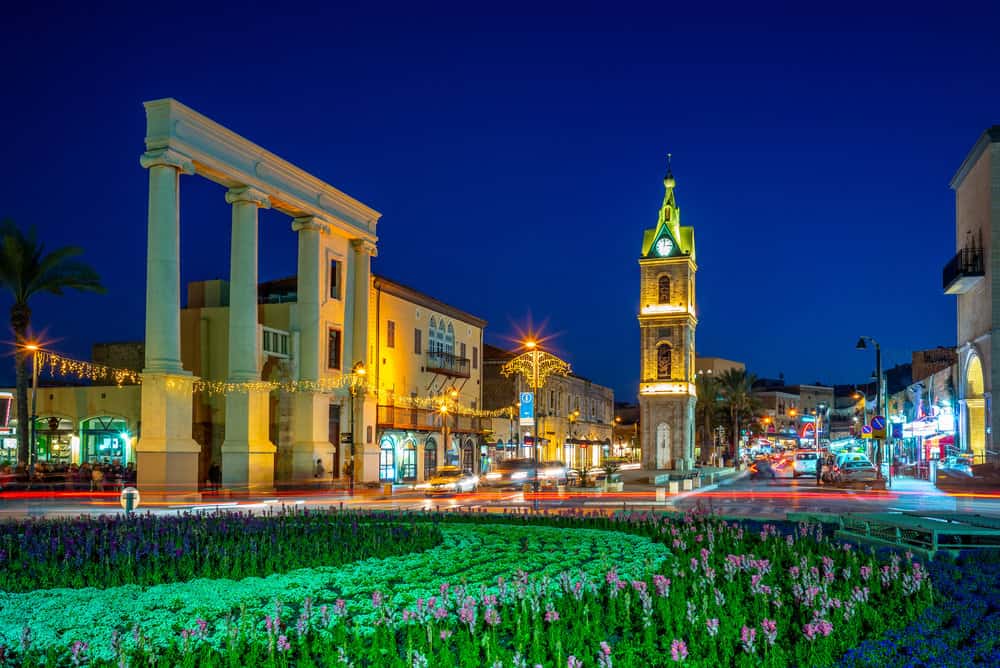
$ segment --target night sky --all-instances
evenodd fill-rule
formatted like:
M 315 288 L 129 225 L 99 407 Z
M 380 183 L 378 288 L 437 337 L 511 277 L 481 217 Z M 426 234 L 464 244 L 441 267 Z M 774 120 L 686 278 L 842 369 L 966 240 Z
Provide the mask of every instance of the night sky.
M 656 224 L 667 151 L 671 152 L 683 224 L 695 227 L 698 259 L 698 354 L 744 361 L 759 376 L 785 375 L 787 382 L 863 382 L 874 358 L 853 348 L 859 334 L 881 341 L 887 366 L 908 361 L 911 350 L 955 343 L 955 298 L 941 294 L 941 268 L 954 254 L 954 196 L 947 183 L 983 129 L 1000 121 L 998 4 L 921 6 L 911 2 L 871 13 L 876 3 L 827 5 L 834 13 L 806 14 L 796 5 L 743 4 L 747 11 L 704 2 L 711 13 L 691 14 L 682 2 L 649 5 L 579 3 L 538 13 L 540 5 L 473 3 L 446 5 L 370 3 L 285 12 L 285 6 L 137 3 L 95 13 L 75 7 L 5 10 L 0 46 L 4 72 L 0 216 L 35 225 L 51 247 L 80 244 L 109 287 L 106 295 L 43 296 L 34 302 L 34 324 L 60 353 L 88 359 L 92 342 L 139 340 L 143 335 L 147 174 L 140 166 L 145 124 L 142 101 L 172 96 L 383 213 L 375 271 L 489 320 L 487 340 L 502 346 L 534 322 L 581 375 L 614 388 L 618 399 L 634 399 L 638 381 L 638 256 L 643 230 Z M 199 178 L 182 177 L 182 281 L 227 277 L 230 215 L 222 187 Z M 286 216 L 267 210 L 261 216 L 260 280 L 294 274 L 297 239 Z M 11 383 L 13 364 L 7 361 L 0 379 Z

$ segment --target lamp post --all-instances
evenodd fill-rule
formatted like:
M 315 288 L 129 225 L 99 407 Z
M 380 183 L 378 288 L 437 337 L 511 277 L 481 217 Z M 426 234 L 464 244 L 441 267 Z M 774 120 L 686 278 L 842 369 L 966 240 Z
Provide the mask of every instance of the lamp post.
M 579 444 L 575 442 L 575 426 L 576 422 L 579 417 L 579 410 L 575 410 L 570 412 L 567 418 L 569 423 L 570 439 L 574 441 L 574 461 L 570 463 L 575 466 L 576 462 L 575 460 L 579 459 Z
M 621 416 L 614 416 L 611 422 L 611 434 L 610 438 L 612 455 L 615 456 L 621 456 L 620 448 L 619 446 L 618 451 L 616 454 L 615 441 L 615 429 L 620 425 L 621 421 Z
M 814 425 L 814 438 L 815 448 L 818 452 L 820 448 L 820 434 L 823 414 L 826 408 L 826 404 L 822 403 L 818 403 L 816 411 L 816 421 Z
M 34 477 L 34 472 L 37 455 L 36 435 L 37 403 L 38 367 L 37 356 L 41 346 L 35 343 L 27 343 L 23 345 L 24 349 L 32 353 L 32 374 L 30 416 L 30 421 L 28 427 L 29 438 L 28 459 L 29 486 Z
M 446 458 L 450 443 L 449 439 L 450 437 L 448 420 L 449 406 L 448 401 L 449 397 L 453 401 L 457 400 L 458 392 L 453 387 L 439 406 L 439 411 L 442 417 L 443 437 L 445 454 Z M 461 456 L 459 454 L 459 465 L 462 466 Z
M 358 438 L 356 413 L 355 408 L 355 398 L 359 390 L 363 388 L 365 382 L 366 370 L 363 362 L 359 361 L 353 366 L 350 378 L 350 389 L 351 403 L 350 407 L 351 415 L 351 426 L 352 430 L 351 437 L 351 468 L 349 484 L 351 493 L 353 494 L 356 480 L 356 442 Z
M 534 509 L 538 510 L 538 503 L 537 492 L 539 487 L 538 472 L 539 454 L 538 449 L 540 445 L 542 430 L 537 419 L 538 415 L 537 404 L 539 399 L 538 395 L 544 386 L 545 378 L 552 374 L 568 375 L 570 368 L 569 364 L 557 357 L 542 350 L 535 340 L 528 340 L 523 344 L 527 351 L 515 357 L 503 365 L 500 372 L 505 376 L 519 374 L 525 378 L 536 396 L 532 404 L 532 423 L 535 428 L 535 438 L 533 451 L 534 473 L 533 489 L 536 493 L 534 499 Z
M 866 342 L 871 342 L 874 346 L 875 350 L 876 370 L 876 401 L 875 416 L 883 416 L 883 402 L 884 384 L 882 374 L 880 345 L 873 337 L 867 336 L 861 336 L 856 345 L 856 349 L 861 350 L 867 350 Z M 882 451 L 883 444 L 881 439 L 872 439 L 877 440 L 876 453 L 876 462 L 877 478 L 882 479 L 881 463 L 883 454 Z M 891 483 L 891 466 L 890 468 L 890 485 Z
M 868 424 L 867 415 L 867 397 L 865 393 L 859 390 L 855 390 L 851 397 L 859 401 L 860 399 L 862 411 L 862 428 Z M 855 422 L 857 419 L 855 416 Z

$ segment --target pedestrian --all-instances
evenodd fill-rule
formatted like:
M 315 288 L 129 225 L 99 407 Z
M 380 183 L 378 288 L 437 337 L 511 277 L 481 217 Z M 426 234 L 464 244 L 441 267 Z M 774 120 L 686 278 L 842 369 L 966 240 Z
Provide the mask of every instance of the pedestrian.
M 352 495 L 354 492 L 354 468 L 353 459 L 349 459 L 345 467 L 345 474 L 348 478 L 349 490 Z
M 99 464 L 95 464 L 91 474 L 91 491 L 103 491 L 104 476 L 104 472 Z
M 321 458 L 317 458 L 315 465 L 314 472 L 314 478 L 323 478 L 325 471 Z
M 208 473 L 209 486 L 211 490 L 217 491 L 221 488 L 221 469 L 218 463 L 213 462 L 210 467 Z
M 825 459 L 821 453 L 818 453 L 816 460 L 816 479 L 817 485 L 823 485 L 822 477 L 822 473 Z

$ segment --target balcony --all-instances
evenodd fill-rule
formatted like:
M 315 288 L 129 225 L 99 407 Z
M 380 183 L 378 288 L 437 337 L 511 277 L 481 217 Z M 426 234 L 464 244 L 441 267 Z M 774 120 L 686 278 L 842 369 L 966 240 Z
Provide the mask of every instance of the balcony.
M 943 272 L 943 289 L 945 293 L 954 295 L 967 293 L 984 279 L 985 272 L 984 253 L 983 249 L 966 248 L 959 251 L 945 266 Z
M 442 414 L 435 410 L 400 406 L 380 405 L 377 408 L 377 428 L 420 431 L 443 431 Z M 453 433 L 470 433 L 479 434 L 483 433 L 487 425 L 487 419 L 475 416 L 448 414 L 448 428 Z
M 470 373 L 471 363 L 469 358 L 458 357 L 450 353 L 442 351 L 427 351 L 426 371 L 461 378 L 470 378 Z
M 264 355 L 274 357 L 285 359 L 289 359 L 289 332 L 268 327 L 261 327 L 262 343 L 261 349 Z

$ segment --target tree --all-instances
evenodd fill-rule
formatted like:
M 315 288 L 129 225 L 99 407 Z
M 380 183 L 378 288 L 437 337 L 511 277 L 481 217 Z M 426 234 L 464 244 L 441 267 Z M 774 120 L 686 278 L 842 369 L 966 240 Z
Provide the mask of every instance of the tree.
M 46 292 L 60 296 L 68 288 L 86 291 L 105 292 L 95 269 L 75 258 L 84 252 L 80 247 L 68 246 L 46 253 L 42 242 L 38 240 L 35 228 L 30 228 L 27 234 L 8 219 L 0 223 L 0 285 L 11 293 L 13 301 L 10 311 L 10 321 L 15 340 L 16 400 L 18 420 L 18 461 L 27 463 L 29 454 L 28 371 L 29 352 L 25 347 L 29 340 L 32 313 L 28 302 L 34 295 Z
M 740 420 L 752 415 L 756 402 L 752 394 L 752 387 L 757 377 L 753 374 L 749 374 L 744 370 L 728 369 L 719 376 L 719 380 L 732 427 L 731 438 L 731 455 L 735 457 L 740 434 Z
M 710 452 L 714 453 L 715 440 L 713 432 L 715 424 L 721 413 L 721 388 L 717 379 L 711 375 L 701 374 L 696 377 L 696 391 L 697 395 L 696 412 L 696 423 L 703 454 Z

